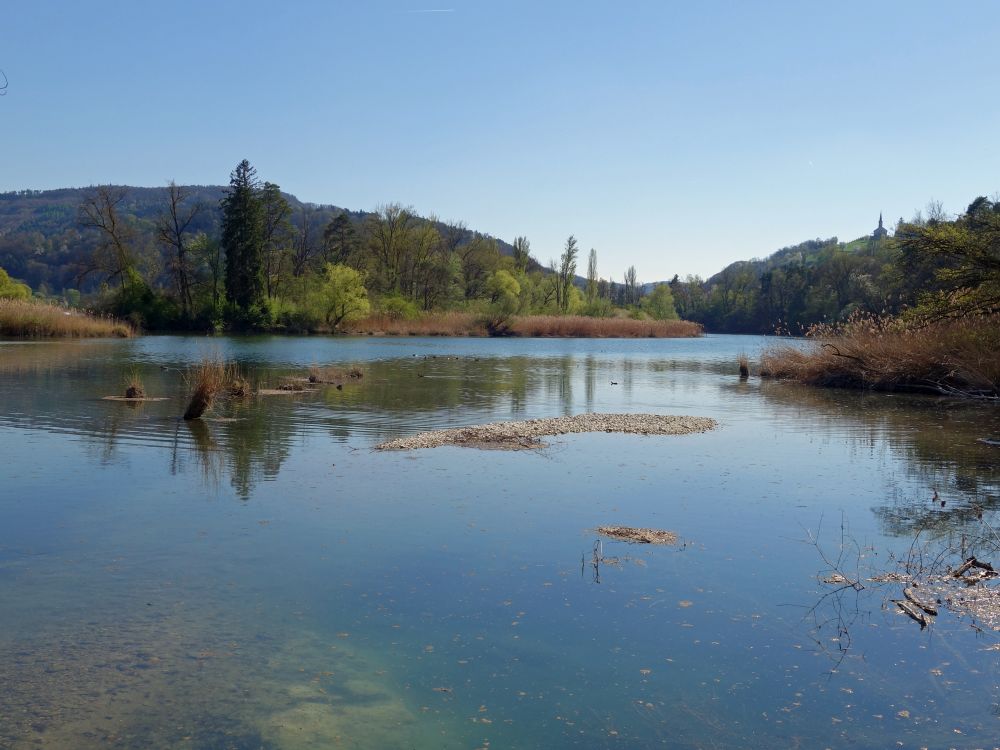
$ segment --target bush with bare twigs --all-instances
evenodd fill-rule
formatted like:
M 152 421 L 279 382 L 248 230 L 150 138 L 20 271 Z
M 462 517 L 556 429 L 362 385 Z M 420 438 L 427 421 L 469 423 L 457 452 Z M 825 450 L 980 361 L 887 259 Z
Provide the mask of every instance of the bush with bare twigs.
M 837 329 L 827 326 L 814 328 L 809 334 L 817 341 L 810 347 L 780 346 L 770 348 L 762 354 L 760 376 L 787 379 L 814 385 L 892 391 L 922 391 L 948 395 L 989 399 L 1000 399 L 1000 314 L 937 322 L 923 327 L 906 326 L 898 321 L 871 317 L 857 317 Z

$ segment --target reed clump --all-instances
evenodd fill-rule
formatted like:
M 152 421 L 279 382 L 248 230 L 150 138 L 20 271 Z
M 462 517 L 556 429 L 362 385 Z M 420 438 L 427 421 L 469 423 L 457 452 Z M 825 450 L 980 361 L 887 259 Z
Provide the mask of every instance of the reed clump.
M 136 332 L 131 325 L 115 319 L 98 317 L 82 311 L 69 309 L 33 300 L 0 299 L 0 337 L 23 338 L 57 338 L 132 337 Z
M 134 399 L 140 399 L 145 398 L 146 394 L 144 385 L 138 372 L 136 369 L 132 369 L 125 375 L 125 398 Z
M 340 328 L 346 333 L 356 335 L 422 336 L 487 336 L 486 326 L 478 315 L 470 313 L 451 311 L 424 313 L 414 318 L 408 318 L 386 314 L 374 314 L 358 320 L 343 323 Z
M 806 348 L 785 345 L 772 347 L 762 353 L 760 372 L 762 377 L 781 378 L 818 386 L 871 389 L 881 391 L 920 391 L 975 398 L 1000 399 L 1000 314 L 943 321 L 918 327 L 909 326 L 897 320 L 858 316 L 840 327 L 821 326 L 809 331 L 815 342 Z
M 565 316 L 527 316 L 514 318 L 509 328 L 509 335 L 531 337 L 625 338 L 670 338 L 697 337 L 702 334 L 703 328 L 700 324 L 688 321 L 674 320 L 637 320 L 629 318 L 599 318 L 567 315 Z
M 745 352 L 740 352 L 738 355 L 738 359 L 739 375 L 742 380 L 748 379 L 750 374 L 749 357 Z
M 530 337 L 631 338 L 662 338 L 697 337 L 703 333 L 703 327 L 697 323 L 675 320 L 638 320 L 627 318 L 599 318 L 569 315 L 514 316 L 503 329 L 503 335 Z M 490 336 L 488 321 L 481 315 L 463 312 L 442 312 L 438 313 L 425 313 L 411 319 L 382 315 L 373 315 L 363 319 L 343 324 L 342 330 L 355 335 L 426 336 Z
M 226 364 L 224 378 L 228 395 L 233 398 L 247 398 L 254 394 L 249 378 L 243 372 L 237 364 Z
M 227 366 L 221 359 L 205 359 L 191 371 L 187 374 L 187 380 L 193 392 L 183 418 L 187 420 L 197 419 L 210 409 L 217 395 L 224 391 L 227 383 Z

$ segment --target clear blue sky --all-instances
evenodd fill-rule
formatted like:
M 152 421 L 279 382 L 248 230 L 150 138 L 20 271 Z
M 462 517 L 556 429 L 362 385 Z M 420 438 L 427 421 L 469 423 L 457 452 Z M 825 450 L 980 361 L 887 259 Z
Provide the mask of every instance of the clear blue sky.
M 248 157 L 261 175 L 304 200 L 362 209 L 395 201 L 509 240 L 523 233 L 541 262 L 557 256 L 567 235 L 575 234 L 584 252 L 597 248 L 600 274 L 619 279 L 631 263 L 643 282 L 716 271 L 732 260 L 765 256 L 779 247 L 819 236 L 852 239 L 871 231 L 881 210 L 890 225 L 935 198 L 956 213 L 976 196 L 1000 190 L 996 69 L 1000 2 L 679 2 L 402 0 L 339 2 L 34 2 L 7 3 L 0 24 L 0 65 L 10 82 L 0 101 L 0 190 L 97 184 L 225 183 L 238 160 Z

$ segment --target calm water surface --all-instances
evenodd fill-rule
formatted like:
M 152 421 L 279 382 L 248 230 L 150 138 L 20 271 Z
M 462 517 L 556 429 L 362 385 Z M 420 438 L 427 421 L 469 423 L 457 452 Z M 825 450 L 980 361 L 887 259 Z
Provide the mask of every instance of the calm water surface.
M 925 631 L 895 610 L 900 585 L 870 583 L 860 592 L 823 583 L 831 560 L 858 577 L 892 569 L 914 550 L 931 557 L 963 544 L 986 560 L 1000 500 L 999 452 L 976 439 L 1000 434 L 1000 409 L 931 398 L 828 392 L 735 378 L 736 353 L 759 354 L 764 339 L 722 336 L 672 341 L 148 337 L 131 341 L 0 344 L 0 748 L 274 748 L 995 747 L 1000 744 L 1000 638 L 989 625 L 945 610 Z M 580 435 L 555 438 L 545 450 L 512 453 L 447 447 L 408 453 L 375 453 L 373 444 L 427 429 L 588 411 L 647 412 L 711 416 L 721 423 L 713 433 L 680 437 Z M 364 377 L 345 386 L 223 404 L 206 420 L 184 424 L 184 369 L 206 355 L 233 358 L 264 386 L 304 374 L 310 365 L 362 366 Z M 604 523 L 667 528 L 682 538 L 673 548 L 603 543 L 604 561 L 594 566 L 595 527 Z M 132 367 L 159 401 L 135 405 L 100 400 L 120 392 Z

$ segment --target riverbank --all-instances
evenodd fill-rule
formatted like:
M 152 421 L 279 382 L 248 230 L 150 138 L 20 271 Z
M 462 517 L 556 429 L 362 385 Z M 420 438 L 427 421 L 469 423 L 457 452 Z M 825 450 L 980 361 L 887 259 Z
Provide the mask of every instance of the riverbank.
M 775 346 L 763 351 L 760 364 L 760 376 L 790 380 L 810 385 L 883 391 L 912 391 L 1000 401 L 1000 315 L 940 322 L 917 328 L 890 321 L 861 321 L 849 324 L 838 331 L 823 331 L 812 347 Z
M 616 338 L 692 338 L 703 335 L 703 326 L 694 322 L 675 320 L 639 320 L 628 318 L 595 318 L 583 316 L 567 315 L 563 316 L 524 316 L 513 318 L 503 335 L 517 337 Z M 431 312 L 412 319 L 395 318 L 384 315 L 374 315 L 342 325 L 340 332 L 354 335 L 419 336 L 490 336 L 487 323 L 480 314 L 458 312 Z
M 84 338 L 111 337 L 128 338 L 136 334 L 129 324 L 111 318 L 100 318 L 78 310 L 72 310 L 32 300 L 0 299 L 0 337 L 9 338 Z

